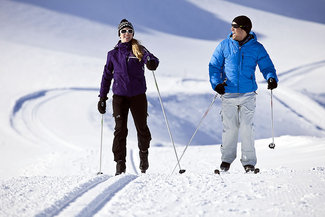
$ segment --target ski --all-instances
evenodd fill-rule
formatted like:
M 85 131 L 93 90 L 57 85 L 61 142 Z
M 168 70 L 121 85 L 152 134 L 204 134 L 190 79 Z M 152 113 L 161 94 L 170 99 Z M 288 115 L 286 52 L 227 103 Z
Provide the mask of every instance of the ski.
M 250 171 L 246 171 L 246 173 L 252 173 L 256 174 L 260 172 L 260 169 L 258 168 L 253 169 L 255 170 Z M 219 169 L 215 169 L 214 172 L 216 174 L 220 175 L 221 173 L 222 172 L 226 172 L 224 171 L 219 172 L 221 171 Z
M 246 173 L 252 173 L 256 174 L 260 172 L 260 169 L 259 168 L 255 168 L 252 170 L 246 171 Z
M 227 171 L 223 170 L 216 169 L 215 168 L 214 173 L 220 175 L 220 174 L 224 174 L 229 173 L 228 169 Z

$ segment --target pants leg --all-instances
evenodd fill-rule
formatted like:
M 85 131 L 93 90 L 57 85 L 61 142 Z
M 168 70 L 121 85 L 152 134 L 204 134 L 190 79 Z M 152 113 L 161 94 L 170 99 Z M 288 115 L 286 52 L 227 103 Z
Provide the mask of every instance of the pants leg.
M 238 121 L 239 115 L 238 98 L 237 96 L 230 93 L 227 93 L 222 96 L 222 104 L 221 117 L 223 125 L 222 139 L 221 150 L 221 155 L 222 153 L 221 159 L 223 162 L 232 163 L 235 159 L 237 155 L 238 129 L 239 131 L 239 119 Z
M 245 93 L 241 99 L 241 103 L 239 112 L 240 130 L 239 129 L 241 140 L 241 162 L 243 166 L 247 165 L 251 165 L 255 166 L 257 161 L 254 142 L 255 138 L 254 117 L 255 110 L 256 106 L 256 95 L 255 91 L 250 93 Z
M 127 123 L 128 119 L 129 103 L 127 97 L 115 95 L 113 95 L 113 114 L 115 121 L 115 127 L 113 144 L 112 149 L 114 156 L 114 161 L 118 161 L 121 160 L 125 161 L 126 159 L 126 139 L 128 134 Z
M 149 149 L 151 138 L 151 134 L 147 124 L 147 115 L 148 117 L 147 108 L 148 103 L 147 101 L 146 94 L 143 94 L 132 97 L 131 98 L 131 103 L 130 108 L 133 118 L 137 132 L 138 144 L 139 149 L 143 151 L 145 151 Z

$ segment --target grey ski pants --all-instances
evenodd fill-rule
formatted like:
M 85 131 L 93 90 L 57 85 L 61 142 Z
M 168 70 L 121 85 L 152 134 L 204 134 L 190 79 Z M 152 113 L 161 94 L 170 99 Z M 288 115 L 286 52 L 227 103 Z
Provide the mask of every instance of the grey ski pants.
M 256 92 L 250 92 L 248 93 L 225 93 L 222 97 L 222 104 L 221 117 L 223 125 L 222 139 L 221 150 L 221 160 L 228 163 L 232 163 L 236 159 L 237 153 L 237 148 L 238 136 L 240 133 L 241 143 L 241 162 L 243 166 L 247 165 L 251 165 L 255 166 L 257 161 L 256 156 L 254 141 L 255 137 L 254 126 L 254 114 L 256 106 Z

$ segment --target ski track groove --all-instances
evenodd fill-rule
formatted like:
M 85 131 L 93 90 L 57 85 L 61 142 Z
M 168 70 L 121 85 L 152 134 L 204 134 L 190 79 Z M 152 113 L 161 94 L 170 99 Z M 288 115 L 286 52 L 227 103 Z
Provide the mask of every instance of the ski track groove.
M 325 66 L 325 60 L 320 60 L 322 61 L 318 61 L 307 64 L 301 65 L 286 71 L 282 72 L 278 74 L 278 77 L 281 82 L 285 82 L 291 80 L 293 76 L 304 76 L 305 74 L 317 69 L 321 68 Z
M 92 216 L 96 213 L 108 203 L 114 196 L 117 193 L 138 177 L 139 176 L 133 175 L 122 175 L 122 177 L 120 178 L 115 182 L 107 187 L 99 194 L 89 203 L 75 216 L 81 217 Z
M 286 84 L 286 86 L 290 87 L 291 82 L 293 82 L 293 77 L 294 75 L 296 80 L 297 79 L 302 77 L 307 73 L 309 73 L 325 66 L 325 60 L 321 60 L 323 61 L 318 61 L 296 67 L 286 71 L 278 74 L 278 79 L 279 77 L 280 82 Z M 318 130 L 325 132 L 324 126 L 322 126 L 311 119 L 300 112 L 291 105 L 290 104 L 288 100 L 279 96 L 273 95 L 274 99 L 276 100 L 286 108 L 288 109 L 293 113 L 297 115 L 297 117 L 301 118 L 308 123 L 312 124 Z M 310 99 L 323 107 L 321 104 L 312 98 L 308 97 Z M 297 93 L 301 94 L 301 92 L 297 90 Z M 284 102 L 287 101 L 288 103 Z M 281 89 L 278 90 L 281 91 Z
M 46 105 L 46 103 L 73 91 L 75 91 L 73 87 L 69 89 L 62 89 L 44 90 L 29 94 L 24 96 L 17 100 L 12 112 L 10 119 L 10 123 L 12 128 L 21 136 L 27 139 L 33 143 L 37 143 L 40 141 L 49 144 L 56 145 L 60 144 L 74 149 L 78 148 L 72 144 L 67 142 L 61 138 L 55 135 L 52 130 L 47 127 L 39 117 L 39 111 L 42 106 Z M 86 91 L 89 89 L 85 89 Z
M 54 203 L 52 206 L 46 209 L 40 213 L 36 215 L 36 217 L 59 216 L 76 216 L 81 217 L 92 216 L 96 213 L 110 201 L 114 196 L 117 193 L 129 184 L 129 183 L 138 178 L 138 176 L 129 174 L 122 175 L 113 177 L 106 175 L 97 176 L 96 178 L 92 179 L 71 191 L 63 198 Z
M 105 175 L 103 176 L 99 176 L 86 182 L 80 186 L 75 188 L 70 192 L 63 198 L 57 201 L 50 207 L 46 209 L 40 213 L 34 216 L 39 217 L 52 216 L 57 215 L 71 203 L 81 196 L 86 192 L 97 186 L 99 184 L 106 181 L 111 177 L 109 176 Z
M 134 160 L 134 152 L 132 148 L 131 148 L 129 152 L 130 157 L 130 161 L 132 169 L 133 169 L 135 174 L 138 175 L 139 174 L 136 168 Z

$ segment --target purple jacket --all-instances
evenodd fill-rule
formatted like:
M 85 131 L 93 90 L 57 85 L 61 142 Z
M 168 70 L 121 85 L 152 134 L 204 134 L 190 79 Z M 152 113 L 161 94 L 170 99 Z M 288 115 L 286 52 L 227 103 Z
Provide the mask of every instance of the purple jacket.
M 158 65 L 159 60 L 152 54 L 144 48 L 144 53 L 143 57 L 141 61 L 135 57 L 132 51 L 132 47 L 130 42 L 122 43 L 121 44 L 120 40 L 113 50 L 109 51 L 107 55 L 107 61 L 104 70 L 101 83 L 100 93 L 99 97 L 107 97 L 111 85 L 111 81 L 114 77 L 114 80 L 112 90 L 115 95 L 128 96 L 130 97 L 145 93 L 147 88 L 146 87 L 146 82 L 144 74 L 144 66 L 149 59 L 154 59 Z

